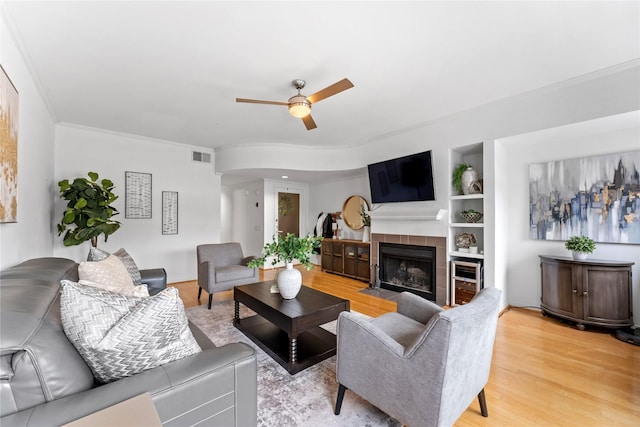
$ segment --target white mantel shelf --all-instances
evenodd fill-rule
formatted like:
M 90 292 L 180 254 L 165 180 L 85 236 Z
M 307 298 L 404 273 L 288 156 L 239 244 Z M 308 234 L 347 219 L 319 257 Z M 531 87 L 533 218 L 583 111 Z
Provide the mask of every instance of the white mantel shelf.
M 433 210 L 429 211 L 425 210 L 401 211 L 391 211 L 385 212 L 369 211 L 368 213 L 371 217 L 372 220 L 402 220 L 409 221 L 413 220 L 418 221 L 440 221 L 445 217 L 447 210 L 443 209 Z

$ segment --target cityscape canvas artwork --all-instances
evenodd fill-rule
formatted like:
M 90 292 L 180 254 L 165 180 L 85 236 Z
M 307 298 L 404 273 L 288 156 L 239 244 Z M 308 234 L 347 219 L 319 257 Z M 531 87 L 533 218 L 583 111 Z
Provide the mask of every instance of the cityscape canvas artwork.
M 573 235 L 585 235 L 598 242 L 640 244 L 640 150 L 628 152 L 562 160 L 543 163 L 531 164 L 529 168 L 530 206 L 530 238 L 540 240 L 566 240 Z

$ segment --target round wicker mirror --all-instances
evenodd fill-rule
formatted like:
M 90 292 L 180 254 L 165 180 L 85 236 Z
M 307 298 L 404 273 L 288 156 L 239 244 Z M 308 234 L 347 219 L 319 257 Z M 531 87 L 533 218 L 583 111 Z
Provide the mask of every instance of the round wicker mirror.
M 361 205 L 364 205 L 367 212 L 370 209 L 369 204 L 366 199 L 360 196 L 355 195 L 349 197 L 345 202 L 343 206 L 342 216 L 344 221 L 347 226 L 354 230 L 361 230 L 364 226 L 360 213 Z

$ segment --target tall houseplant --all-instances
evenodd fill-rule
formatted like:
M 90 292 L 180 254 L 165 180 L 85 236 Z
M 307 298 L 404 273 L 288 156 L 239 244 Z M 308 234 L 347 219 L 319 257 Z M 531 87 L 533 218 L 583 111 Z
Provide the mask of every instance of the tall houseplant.
M 293 299 L 298 293 L 302 284 L 302 277 L 300 272 L 293 268 L 293 262 L 297 259 L 308 271 L 313 267 L 311 256 L 314 250 L 320 243 L 323 237 L 308 235 L 304 237 L 297 237 L 295 234 L 289 233 L 284 236 L 279 234 L 273 238 L 273 242 L 266 244 L 263 249 L 263 253 L 262 257 L 258 257 L 249 262 L 248 266 L 253 268 L 261 266 L 266 262 L 267 258 L 272 257 L 271 265 L 274 266 L 281 262 L 285 262 L 286 269 L 280 272 L 277 278 L 278 288 L 280 293 L 284 299 Z
M 119 229 L 121 223 L 111 218 L 120 212 L 111 204 L 119 197 L 112 192 L 114 185 L 110 179 L 103 179 L 98 181 L 99 175 L 94 172 L 88 172 L 89 179 L 80 177 L 74 179 L 71 183 L 66 179 L 59 182 L 60 197 L 68 202 L 67 207 L 60 222 L 57 226 L 58 235 L 64 233 L 63 242 L 65 246 L 78 245 L 86 241 L 91 241 L 92 246 L 96 247 L 98 238 L 102 233 L 106 242 L 109 236 Z

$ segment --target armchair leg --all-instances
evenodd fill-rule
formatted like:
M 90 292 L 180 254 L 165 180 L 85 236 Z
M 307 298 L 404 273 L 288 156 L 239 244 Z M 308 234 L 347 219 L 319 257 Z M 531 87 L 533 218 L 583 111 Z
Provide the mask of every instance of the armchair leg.
M 198 290 L 198 297 L 197 295 L 198 302 L 200 300 L 202 292 L 202 288 L 200 286 Z
M 479 402 L 482 416 L 484 417 L 488 417 L 488 413 L 486 401 L 485 396 L 484 389 L 484 387 L 478 395 Z
M 210 311 L 212 304 L 212 300 L 213 294 L 210 293 L 208 299 L 208 308 Z
M 343 401 L 344 395 L 346 388 L 343 384 L 339 384 L 338 394 L 337 395 L 335 408 L 334 413 L 335 415 L 339 415 L 341 410 L 341 406 Z

